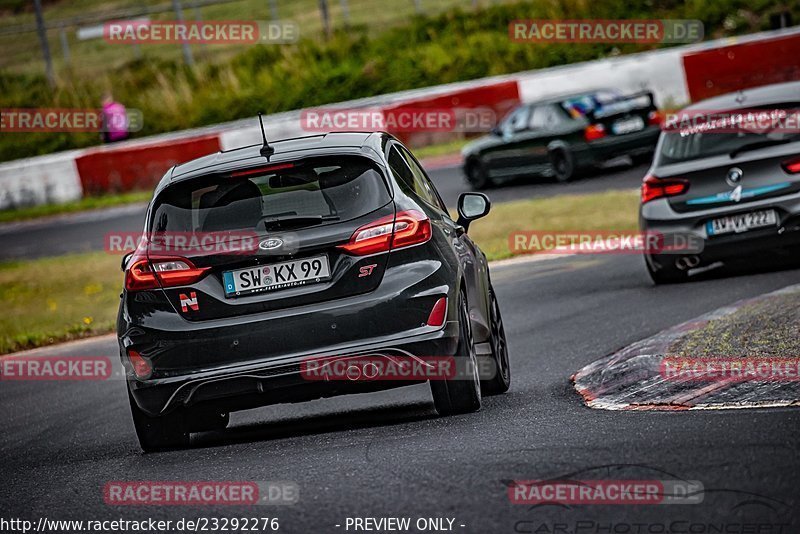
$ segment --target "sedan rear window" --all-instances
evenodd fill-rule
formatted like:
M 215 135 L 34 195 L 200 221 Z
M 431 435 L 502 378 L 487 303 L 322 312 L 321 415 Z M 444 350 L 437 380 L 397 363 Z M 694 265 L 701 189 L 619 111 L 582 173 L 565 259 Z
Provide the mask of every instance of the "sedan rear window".
M 387 204 L 391 200 L 383 175 L 375 163 L 368 159 L 356 156 L 312 158 L 290 163 L 266 164 L 263 168 L 245 169 L 226 174 L 193 179 L 167 187 L 155 201 L 151 226 L 152 232 L 218 232 L 236 230 L 262 231 L 273 225 L 296 227 L 345 221 L 363 216 Z

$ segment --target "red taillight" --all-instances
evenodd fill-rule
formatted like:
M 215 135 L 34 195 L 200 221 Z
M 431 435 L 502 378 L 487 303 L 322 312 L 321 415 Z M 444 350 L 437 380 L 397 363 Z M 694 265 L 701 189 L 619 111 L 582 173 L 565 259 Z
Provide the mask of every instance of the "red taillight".
M 268 166 L 259 167 L 251 169 L 247 169 L 231 173 L 231 177 L 238 177 L 255 175 L 267 173 L 290 168 L 294 167 L 294 163 L 285 163 L 281 164 L 277 164 Z
M 389 251 L 392 247 L 395 249 L 423 243 L 429 240 L 431 236 L 431 227 L 429 219 L 422 213 L 416 210 L 398 212 L 396 216 L 388 216 L 361 227 L 356 230 L 347 244 L 337 247 L 353 255 L 366 255 Z
M 155 289 L 159 287 L 171 287 L 187 285 L 197 282 L 207 273 L 211 267 L 197 268 L 188 259 L 177 257 L 173 258 L 160 258 L 151 260 L 141 259 L 134 261 L 126 271 L 125 280 L 125 290 L 133 291 Z
M 443 326 L 446 316 L 447 306 L 447 297 L 442 297 L 436 301 L 429 315 L 428 319 L 426 323 L 429 326 Z
M 800 173 L 800 157 L 788 160 L 782 163 L 782 167 L 787 173 L 791 174 L 795 174 Z
M 593 141 L 605 137 L 606 135 L 605 127 L 601 124 L 594 124 L 586 127 L 584 131 L 584 136 L 586 141 Z
M 647 175 L 644 179 L 641 192 L 641 199 L 643 204 L 659 198 L 676 196 L 686 193 L 689 188 L 689 181 L 684 179 L 660 179 L 651 175 Z
M 137 378 L 142 379 L 148 379 L 152 373 L 152 365 L 148 359 L 140 355 L 137 351 L 130 349 L 127 350 L 129 359 L 132 365 L 133 371 Z
M 658 110 L 654 110 L 649 112 L 648 117 L 648 125 L 653 126 L 660 126 L 663 120 L 663 115 Z

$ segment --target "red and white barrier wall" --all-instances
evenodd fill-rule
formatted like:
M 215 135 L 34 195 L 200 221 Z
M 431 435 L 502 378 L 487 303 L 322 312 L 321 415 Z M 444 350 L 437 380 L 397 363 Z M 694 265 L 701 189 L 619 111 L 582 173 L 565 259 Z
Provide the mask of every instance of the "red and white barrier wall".
M 499 118 L 520 101 L 530 101 L 553 95 L 608 87 L 631 92 L 647 89 L 654 92 L 658 106 L 673 107 L 742 88 L 800 79 L 800 27 L 717 41 L 623 56 L 551 68 L 397 93 L 336 104 L 328 107 L 338 109 L 369 107 L 390 110 L 409 108 L 491 108 Z M 0 164 L 0 209 L 75 200 L 85 195 L 152 187 L 172 165 L 214 152 L 259 143 L 261 135 L 257 120 L 250 119 L 81 150 L 76 150 Z M 277 139 L 304 135 L 299 110 L 264 117 L 268 138 Z M 420 135 L 399 134 L 415 144 L 436 139 L 420 139 Z

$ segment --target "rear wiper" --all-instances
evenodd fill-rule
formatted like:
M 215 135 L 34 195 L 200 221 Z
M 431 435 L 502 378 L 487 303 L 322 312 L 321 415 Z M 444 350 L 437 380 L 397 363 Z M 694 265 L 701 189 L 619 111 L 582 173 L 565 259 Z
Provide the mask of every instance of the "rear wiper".
M 737 148 L 730 152 L 730 157 L 733 158 L 739 154 L 743 152 L 759 149 L 782 144 L 788 143 L 792 141 L 792 139 L 786 138 L 784 139 L 774 140 L 769 140 L 759 141 L 743 145 Z
M 339 217 L 335 215 L 314 215 L 310 216 L 298 215 L 288 215 L 290 216 L 270 217 L 265 217 L 260 220 L 263 221 L 265 230 L 280 228 L 294 228 L 318 225 L 324 222 L 339 220 Z

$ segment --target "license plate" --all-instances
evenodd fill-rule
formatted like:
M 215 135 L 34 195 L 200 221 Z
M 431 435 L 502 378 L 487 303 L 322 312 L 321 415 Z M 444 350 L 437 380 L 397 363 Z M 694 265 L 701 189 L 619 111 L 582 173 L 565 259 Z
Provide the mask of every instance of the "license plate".
M 617 120 L 612 126 L 612 132 L 616 135 L 620 135 L 642 130 L 645 126 L 642 117 L 632 117 L 630 118 Z
M 777 225 L 777 213 L 773 210 L 764 210 L 729 216 L 711 220 L 706 223 L 707 232 L 709 236 L 733 233 L 740 233 L 748 231 L 755 228 L 759 228 Z
M 330 278 L 328 257 L 323 255 L 314 257 L 267 265 L 258 266 L 231 271 L 223 272 L 223 281 L 226 297 L 238 296 L 252 293 L 269 291 L 321 282 Z

